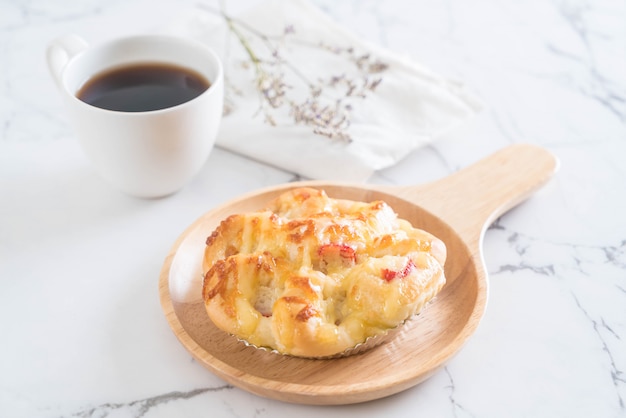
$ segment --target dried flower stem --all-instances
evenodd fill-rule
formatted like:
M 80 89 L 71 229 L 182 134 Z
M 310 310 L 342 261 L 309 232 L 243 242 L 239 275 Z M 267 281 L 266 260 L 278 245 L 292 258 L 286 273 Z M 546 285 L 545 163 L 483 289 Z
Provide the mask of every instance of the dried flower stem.
M 224 6 L 222 3 L 219 10 L 201 4 L 202 8 L 223 18 L 229 30 L 242 46 L 254 68 L 256 81 L 256 89 L 259 94 L 260 102 L 259 111 L 263 111 L 267 123 L 277 125 L 270 109 L 278 109 L 286 103 L 289 107 L 289 113 L 295 123 L 310 126 L 315 134 L 343 142 L 348 142 L 352 140 L 348 132 L 352 107 L 346 100 L 365 99 L 369 93 L 374 91 L 382 81 L 381 77 L 370 77 L 371 74 L 377 74 L 387 70 L 387 64 L 371 58 L 369 54 L 359 55 L 351 48 L 341 48 L 323 44 L 315 44 L 291 39 L 298 44 L 324 51 L 338 56 L 342 56 L 355 65 L 355 69 L 361 74 L 360 78 L 353 79 L 344 74 L 331 76 L 326 79 L 320 77 L 317 82 L 312 82 L 306 75 L 290 62 L 282 58 L 276 42 L 285 40 L 287 35 L 294 33 L 294 27 L 286 26 L 282 36 L 270 37 L 244 22 L 234 18 L 225 13 Z M 280 71 L 283 67 L 288 69 L 308 87 L 310 96 L 300 102 L 286 96 L 288 87 L 284 80 L 284 74 Z M 243 30 L 259 39 L 270 53 L 271 60 L 265 61 L 255 51 Z

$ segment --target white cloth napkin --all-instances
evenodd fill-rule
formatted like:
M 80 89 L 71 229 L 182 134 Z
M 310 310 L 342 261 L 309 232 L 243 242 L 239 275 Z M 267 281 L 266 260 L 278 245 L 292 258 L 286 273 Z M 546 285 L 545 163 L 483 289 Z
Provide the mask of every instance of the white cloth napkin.
M 269 124 L 260 106 L 262 102 L 255 79 L 255 68 L 236 34 L 230 30 L 219 11 L 201 8 L 188 11 L 175 20 L 168 30 L 175 33 L 193 37 L 210 46 L 221 56 L 225 66 L 227 107 L 231 111 L 224 116 L 217 140 L 218 146 L 311 179 L 362 182 L 378 170 L 393 165 L 415 149 L 429 143 L 448 130 L 475 114 L 480 108 L 480 102 L 464 89 L 462 85 L 440 77 L 414 61 L 362 40 L 338 25 L 322 12 L 305 0 L 265 0 L 249 12 L 233 17 L 237 29 L 257 56 L 261 58 L 266 72 L 279 75 L 286 85 L 285 96 L 299 103 L 312 95 L 305 81 L 323 84 L 323 93 L 319 98 L 333 106 L 337 97 L 343 97 L 348 88 L 339 81 L 335 90 L 327 85 L 332 78 L 349 79 L 359 86 L 364 77 L 350 57 L 362 57 L 369 64 L 384 63 L 387 67 L 381 72 L 367 75 L 370 83 L 379 78 L 380 82 L 373 91 L 366 90 L 366 97 L 344 97 L 341 102 L 351 106 L 349 127 L 346 131 L 351 140 L 334 139 L 313 133 L 313 127 L 296 123 L 286 104 L 277 109 L 269 108 L 276 125 Z M 283 64 L 277 64 L 276 56 L 271 55 L 276 47 Z

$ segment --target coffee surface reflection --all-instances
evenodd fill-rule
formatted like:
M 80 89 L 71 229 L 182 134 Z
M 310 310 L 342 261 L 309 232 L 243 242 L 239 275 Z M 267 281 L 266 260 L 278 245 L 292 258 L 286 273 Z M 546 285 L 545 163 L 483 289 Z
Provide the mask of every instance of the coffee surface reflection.
M 81 87 L 76 96 L 84 102 L 103 109 L 127 112 L 142 112 L 163 109 L 179 105 L 189 101 L 200 95 L 210 87 L 210 82 L 202 75 L 190 69 L 176 65 L 156 63 L 141 63 L 128 65 L 107 70 L 96 75 L 89 80 Z

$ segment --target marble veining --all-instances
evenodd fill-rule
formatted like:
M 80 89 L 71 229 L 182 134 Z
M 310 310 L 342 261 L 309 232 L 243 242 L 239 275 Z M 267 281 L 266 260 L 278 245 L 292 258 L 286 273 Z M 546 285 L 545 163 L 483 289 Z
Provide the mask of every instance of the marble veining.
M 110 416 L 122 414 L 136 418 L 144 417 L 150 414 L 151 410 L 155 409 L 164 404 L 172 402 L 182 402 L 207 393 L 221 392 L 221 391 L 233 389 L 229 384 L 217 387 L 212 387 L 196 389 L 184 392 L 171 392 L 164 394 L 125 403 L 106 403 L 89 408 L 89 409 L 71 413 L 69 417 L 86 418 L 100 417 L 102 418 Z
M 626 293 L 623 286 L 626 269 L 626 241 L 621 241 L 618 245 L 602 246 L 576 245 L 565 243 L 542 242 L 539 238 L 527 236 L 518 232 L 511 232 L 497 222 L 491 229 L 508 234 L 507 242 L 520 259 L 515 263 L 501 265 L 489 273 L 495 277 L 504 273 L 515 273 L 526 270 L 553 280 L 565 281 L 577 275 L 586 280 L 603 280 L 594 273 L 602 264 L 615 272 L 611 274 L 604 277 L 610 281 L 604 284 L 614 291 L 613 295 L 621 306 L 626 306 Z M 599 351 L 605 358 L 607 373 L 610 377 L 615 391 L 615 399 L 620 409 L 625 409 L 624 400 L 626 393 L 626 376 L 624 372 L 624 363 L 620 359 L 622 338 L 616 330 L 622 326 L 623 318 L 608 318 L 604 315 L 611 316 L 611 312 L 589 312 L 587 306 L 594 303 L 588 299 L 584 289 L 573 287 L 569 290 L 571 302 L 580 312 L 583 320 L 593 332 Z M 538 251 L 550 254 L 566 253 L 566 259 L 559 263 L 533 263 L 533 253 Z M 616 280 L 609 280 L 612 276 Z
M 184 190 L 166 199 L 143 201 L 120 195 L 97 177 L 69 128 L 55 87 L 44 63 L 45 46 L 57 36 L 74 32 L 94 42 L 134 33 L 160 31 L 183 9 L 195 7 L 197 0 L 61 1 L 0 2 L 0 336 L 0 417 L 273 417 L 277 416 L 396 417 L 626 417 L 626 164 L 626 3 L 609 0 L 496 1 L 314 0 L 333 19 L 362 38 L 411 57 L 430 70 L 460 82 L 483 101 L 485 108 L 478 117 L 413 153 L 394 166 L 374 174 L 370 183 L 406 185 L 431 181 L 450 174 L 511 143 L 528 142 L 548 148 L 560 159 L 560 169 L 552 181 L 527 201 L 500 217 L 486 230 L 483 242 L 485 264 L 490 278 L 489 302 L 482 324 L 463 349 L 428 381 L 399 394 L 365 404 L 326 408 L 283 403 L 256 396 L 225 383 L 193 361 L 172 334 L 161 313 L 156 286 L 162 261 L 178 234 L 206 210 L 240 194 L 278 183 L 303 180 L 299 175 L 216 148 L 202 172 Z M 257 0 L 225 1 L 232 14 L 250 8 Z

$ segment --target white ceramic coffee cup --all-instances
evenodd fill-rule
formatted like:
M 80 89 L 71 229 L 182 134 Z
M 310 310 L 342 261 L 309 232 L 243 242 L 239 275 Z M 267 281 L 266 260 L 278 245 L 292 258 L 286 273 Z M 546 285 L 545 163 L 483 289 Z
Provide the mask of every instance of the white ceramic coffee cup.
M 85 152 L 103 178 L 125 193 L 139 197 L 148 198 L 166 196 L 179 190 L 198 173 L 212 150 L 222 116 L 224 83 L 223 78 L 223 67 L 217 55 L 205 46 L 195 40 L 163 35 L 149 35 L 129 37 L 115 40 L 100 45 L 90 46 L 77 35 L 68 35 L 52 41 L 47 50 L 47 61 L 50 71 L 60 90 L 69 115 L 69 120 Z M 78 90 L 93 76 L 109 68 L 138 63 L 156 63 L 174 64 L 194 70 L 204 76 L 211 84 L 208 90 L 188 102 L 164 109 L 141 112 L 128 112 L 107 110 L 87 104 L 76 97 Z

